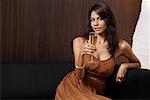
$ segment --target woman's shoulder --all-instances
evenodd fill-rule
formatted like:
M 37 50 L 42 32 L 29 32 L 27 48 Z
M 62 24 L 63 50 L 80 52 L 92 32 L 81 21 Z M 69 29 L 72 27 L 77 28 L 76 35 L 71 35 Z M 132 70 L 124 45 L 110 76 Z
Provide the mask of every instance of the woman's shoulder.
M 121 40 L 121 42 L 120 40 L 118 44 L 119 50 L 123 51 L 131 48 L 130 44 L 125 40 Z
M 79 36 L 74 38 L 73 39 L 73 43 L 76 43 L 83 44 L 85 41 L 86 40 L 85 37 L 81 36 Z
M 129 51 L 127 50 L 131 49 L 131 47 L 129 43 L 125 40 L 121 40 L 118 42 L 118 46 L 116 50 L 115 55 L 116 58 L 123 54 L 125 53 L 123 52 Z

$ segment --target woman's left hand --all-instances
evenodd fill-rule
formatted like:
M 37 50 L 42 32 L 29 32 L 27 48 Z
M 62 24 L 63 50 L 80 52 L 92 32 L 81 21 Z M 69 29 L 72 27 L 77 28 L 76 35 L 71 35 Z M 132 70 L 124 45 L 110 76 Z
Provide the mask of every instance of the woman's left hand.
M 117 80 L 115 81 L 120 83 L 125 80 L 127 69 L 127 64 L 123 63 L 124 64 L 121 64 L 117 73 L 116 79 Z

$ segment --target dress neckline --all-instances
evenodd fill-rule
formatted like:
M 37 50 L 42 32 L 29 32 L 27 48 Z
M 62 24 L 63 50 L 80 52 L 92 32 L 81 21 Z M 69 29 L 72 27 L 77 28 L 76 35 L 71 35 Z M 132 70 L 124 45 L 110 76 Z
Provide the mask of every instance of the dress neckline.
M 101 62 L 104 62 L 110 60 L 113 56 L 112 55 L 108 58 L 104 60 L 101 60 L 97 58 L 93 55 L 93 57 L 97 60 Z

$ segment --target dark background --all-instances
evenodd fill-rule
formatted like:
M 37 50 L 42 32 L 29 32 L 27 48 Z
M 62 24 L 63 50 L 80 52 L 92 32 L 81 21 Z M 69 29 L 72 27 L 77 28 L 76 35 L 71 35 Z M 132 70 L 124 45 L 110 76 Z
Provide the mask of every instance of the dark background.
M 85 31 L 87 26 L 88 9 L 90 5 L 101 0 L 1 0 L 1 22 L 0 20 L 1 26 L 1 61 L 7 63 L 15 62 L 19 63 L 24 62 L 34 62 L 65 61 L 72 61 L 73 58 L 72 55 L 71 41 L 73 37 L 79 35 Z M 141 4 L 141 0 L 102 0 L 110 6 L 116 18 L 117 22 L 117 26 L 119 34 L 120 39 L 126 39 L 131 45 L 132 41 L 132 37 L 137 20 L 140 9 Z

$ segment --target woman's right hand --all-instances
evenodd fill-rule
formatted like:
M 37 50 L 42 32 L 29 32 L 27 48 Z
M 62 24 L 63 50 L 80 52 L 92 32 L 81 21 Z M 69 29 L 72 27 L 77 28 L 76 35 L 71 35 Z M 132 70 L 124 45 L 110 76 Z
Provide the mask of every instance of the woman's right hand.
M 85 42 L 81 49 L 81 55 L 87 54 L 91 55 L 92 54 L 96 51 L 96 49 L 95 45 L 90 44 L 88 41 L 85 41 Z

